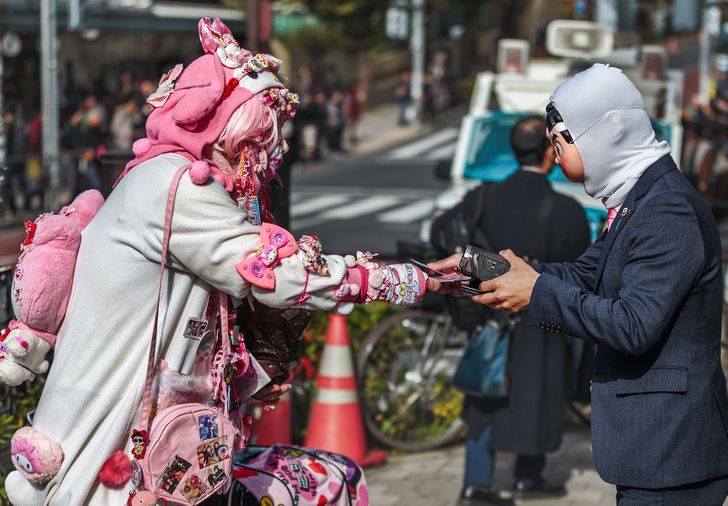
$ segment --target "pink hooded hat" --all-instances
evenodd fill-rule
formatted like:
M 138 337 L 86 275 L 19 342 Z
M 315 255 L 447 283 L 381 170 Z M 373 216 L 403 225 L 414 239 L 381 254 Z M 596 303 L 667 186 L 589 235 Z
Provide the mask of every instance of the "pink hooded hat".
M 148 98 L 147 102 L 154 108 L 146 123 L 147 137 L 136 141 L 133 146 L 135 158 L 128 163 L 119 179 L 138 164 L 164 153 L 177 153 L 194 162 L 190 175 L 195 183 L 201 184 L 206 181 L 210 171 L 208 163 L 203 160 L 203 149 L 216 141 L 233 114 L 241 105 L 261 91 L 272 88 L 280 88 L 284 98 L 289 94 L 278 74 L 281 61 L 268 54 L 253 54 L 239 45 L 226 25 L 218 18 L 210 19 L 206 17 L 199 20 L 198 31 L 205 54 L 194 61 L 184 70 L 181 63 L 162 77 L 157 91 Z

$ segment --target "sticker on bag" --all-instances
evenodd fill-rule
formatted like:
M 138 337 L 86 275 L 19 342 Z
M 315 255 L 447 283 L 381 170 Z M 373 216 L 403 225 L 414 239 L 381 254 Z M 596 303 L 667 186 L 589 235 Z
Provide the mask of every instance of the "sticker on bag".
M 176 455 L 167 466 L 162 474 L 157 481 L 156 486 L 159 490 L 162 490 L 170 494 L 174 493 L 175 489 L 182 480 L 184 476 L 191 466 L 191 464 L 179 456 Z
M 198 462 L 200 469 L 213 465 L 230 458 L 229 448 L 227 442 L 227 436 L 224 436 L 201 445 L 197 447 Z

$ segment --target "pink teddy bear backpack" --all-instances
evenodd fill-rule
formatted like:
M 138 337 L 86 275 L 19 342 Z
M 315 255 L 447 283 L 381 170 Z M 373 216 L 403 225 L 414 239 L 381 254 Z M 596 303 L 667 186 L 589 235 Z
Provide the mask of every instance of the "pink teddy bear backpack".
M 13 307 L 17 320 L 12 320 L 0 337 L 0 382 L 13 386 L 34 379 L 36 375 L 48 371 L 49 364 L 45 357 L 55 343 L 56 335 L 65 316 L 71 292 L 77 256 L 81 241 L 81 233 L 96 214 L 104 202 L 103 196 L 97 190 L 90 190 L 81 194 L 69 205 L 65 207 L 57 214 L 42 214 L 33 222 L 26 222 L 27 235 L 21 247 L 21 255 L 15 267 L 12 290 Z M 51 479 L 58 471 L 63 459 L 63 450 L 59 444 L 31 427 L 22 427 L 11 438 L 11 454 L 13 463 L 22 476 L 35 485 L 40 485 Z
M 42 214 L 33 222 L 26 222 L 27 235 L 21 247 L 21 255 L 15 267 L 12 290 L 12 301 L 16 320 L 12 320 L 0 338 L 0 382 L 13 386 L 18 385 L 27 380 L 33 380 L 37 374 L 46 372 L 49 365 L 45 358 L 46 353 L 54 346 L 57 332 L 65 316 L 71 292 L 76 260 L 81 241 L 81 233 L 98 211 L 105 200 L 97 190 L 89 190 L 79 195 L 71 204 L 65 207 L 57 214 L 48 213 Z

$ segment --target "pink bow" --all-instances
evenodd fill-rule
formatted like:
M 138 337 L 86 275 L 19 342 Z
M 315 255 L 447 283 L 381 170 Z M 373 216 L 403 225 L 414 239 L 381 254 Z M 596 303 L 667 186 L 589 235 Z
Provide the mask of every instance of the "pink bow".
M 256 252 L 236 265 L 236 269 L 241 276 L 250 283 L 259 287 L 271 290 L 275 288 L 275 278 L 273 270 L 283 258 L 293 255 L 299 248 L 293 236 L 285 229 L 269 223 L 262 223 L 260 237 L 261 245 Z
M 232 68 L 236 68 L 241 66 L 244 62 L 252 57 L 250 51 L 242 48 L 233 36 L 229 28 L 218 18 L 211 19 L 206 17 L 201 19 L 198 24 L 198 32 L 202 46 L 206 53 L 211 54 L 216 54 L 225 67 Z
M 174 91 L 174 87 L 176 80 L 182 72 L 183 68 L 183 64 L 179 64 L 161 77 L 157 90 L 148 97 L 146 101 L 149 105 L 156 108 L 163 107 L 170 95 Z

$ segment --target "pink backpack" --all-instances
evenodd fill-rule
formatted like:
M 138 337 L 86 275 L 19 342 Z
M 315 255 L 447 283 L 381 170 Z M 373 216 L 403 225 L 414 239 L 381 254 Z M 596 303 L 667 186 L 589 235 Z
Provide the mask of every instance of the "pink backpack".
M 42 214 L 33 222 L 26 222 L 27 235 L 21 247 L 21 255 L 15 267 L 12 290 L 12 303 L 17 320 L 13 320 L 0 337 L 0 382 L 13 386 L 34 378 L 38 374 L 46 372 L 49 365 L 44 356 L 54 347 L 57 333 L 65 317 L 73 282 L 76 260 L 81 241 L 81 233 L 103 205 L 104 198 L 97 190 L 89 190 L 79 195 L 71 204 L 63 208 L 58 214 L 48 213 Z
M 35 379 L 36 375 L 47 371 L 49 366 L 45 356 L 54 347 L 57 333 L 65 317 L 72 287 L 76 261 L 81 241 L 81 233 L 103 205 L 104 199 L 97 190 L 89 190 L 81 194 L 69 205 L 65 207 L 57 214 L 50 213 L 42 214 L 33 222 L 26 222 L 27 235 L 21 246 L 21 255 L 15 267 L 12 290 L 13 307 L 17 320 L 12 320 L 0 337 L 0 382 L 13 386 Z M 21 427 L 11 438 L 11 452 L 12 462 L 21 475 L 36 485 L 42 485 L 57 473 L 63 460 L 63 450 L 59 444 L 31 427 Z

